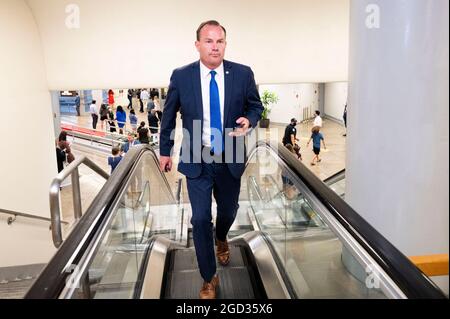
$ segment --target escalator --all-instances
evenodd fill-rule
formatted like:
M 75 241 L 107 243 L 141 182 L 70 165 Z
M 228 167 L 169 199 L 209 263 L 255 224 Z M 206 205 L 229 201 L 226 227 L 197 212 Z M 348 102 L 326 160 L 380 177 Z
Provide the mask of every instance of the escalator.
M 380 298 L 445 298 L 444 294 L 402 254 L 364 220 L 335 193 L 282 147 L 260 141 L 249 155 L 242 181 L 238 213 L 229 234 L 231 254 L 230 264 L 224 267 L 217 265 L 220 283 L 217 298 L 229 299 Z M 110 298 L 159 299 L 197 299 L 202 282 L 197 265 L 190 226 L 191 210 L 189 202 L 183 200 L 185 191 L 180 180 L 174 191 L 158 167 L 158 158 L 150 146 L 140 146 L 129 151 L 95 199 L 28 292 L 25 298 L 100 299 Z

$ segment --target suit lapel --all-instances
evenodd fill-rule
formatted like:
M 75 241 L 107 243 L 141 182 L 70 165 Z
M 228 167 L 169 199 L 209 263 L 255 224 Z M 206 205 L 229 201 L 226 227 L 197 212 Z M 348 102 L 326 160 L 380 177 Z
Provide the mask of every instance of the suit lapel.
M 203 129 L 203 109 L 202 96 L 201 85 L 200 72 L 200 68 L 199 61 L 198 61 L 193 64 L 191 73 L 193 86 L 193 90 L 195 98 L 195 103 L 197 114 L 200 115 L 201 119 L 202 131 Z
M 230 109 L 230 105 L 232 94 L 233 85 L 233 81 L 234 75 L 232 71 L 232 65 L 228 61 L 224 60 L 224 71 L 225 89 L 224 110 L 224 117 L 223 128 L 225 129 Z

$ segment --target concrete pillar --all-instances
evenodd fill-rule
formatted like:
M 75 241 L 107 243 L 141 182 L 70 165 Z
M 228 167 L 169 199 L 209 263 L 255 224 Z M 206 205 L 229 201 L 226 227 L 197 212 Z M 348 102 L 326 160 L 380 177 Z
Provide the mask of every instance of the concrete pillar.
M 3 122 L 0 127 L 3 155 L 0 167 L 0 209 L 25 213 L 42 217 L 50 217 L 49 198 L 50 183 L 57 173 L 55 138 L 51 97 L 48 86 L 42 46 L 35 20 L 27 2 L 23 0 L 1 0 L 0 5 L 0 37 L 2 45 L 0 52 L 0 95 L 2 99 L 0 106 Z M 8 215 L 0 214 L 0 268 L 12 266 L 47 262 L 55 251 L 52 242 L 48 223 L 33 219 L 18 216 L 11 226 L 6 223 Z
M 352 0 L 350 7 L 349 93 L 348 104 L 348 121 L 346 171 L 346 199 L 354 209 L 407 256 L 440 253 L 448 253 L 449 247 L 449 75 L 449 0 Z

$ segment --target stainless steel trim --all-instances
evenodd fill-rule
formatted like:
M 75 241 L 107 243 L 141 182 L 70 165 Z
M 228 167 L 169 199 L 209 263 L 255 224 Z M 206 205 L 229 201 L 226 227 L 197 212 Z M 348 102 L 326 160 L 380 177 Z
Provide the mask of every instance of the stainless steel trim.
M 74 290 L 79 287 L 70 286 L 73 283 L 79 283 L 81 279 L 83 272 L 87 265 L 84 261 L 86 260 L 86 256 L 83 256 L 81 260 L 76 264 L 73 263 L 73 261 L 77 256 L 81 250 L 82 245 L 83 246 L 91 232 L 100 218 L 101 214 L 99 214 L 96 218 L 91 225 L 88 230 L 80 241 L 74 252 L 66 264 L 64 268 L 64 272 L 69 272 L 73 270 L 72 274 L 66 279 L 66 284 L 58 298 L 61 299 L 70 299 L 73 294 Z M 82 265 L 81 267 L 77 265 Z
M 52 236 L 55 247 L 58 248 L 61 244 L 63 240 L 62 239 L 60 201 L 60 187 L 64 179 L 73 174 L 72 178 L 73 188 L 72 188 L 74 203 L 74 211 L 75 219 L 78 220 L 81 216 L 81 199 L 79 183 L 78 167 L 82 164 L 84 164 L 106 179 L 109 179 L 109 174 L 85 156 L 80 156 L 80 157 L 67 166 L 67 167 L 56 176 L 52 182 L 50 188 L 50 201 L 51 223 Z
M 82 211 L 81 196 L 80 190 L 79 171 L 77 166 L 73 171 L 72 176 L 71 174 L 72 186 L 73 191 L 72 192 L 73 198 L 74 216 L 76 220 L 80 219 L 82 215 Z
M 182 180 L 180 177 L 177 182 L 177 189 L 175 199 L 176 197 L 177 203 L 177 209 L 179 213 L 179 217 L 175 230 L 175 240 L 178 242 L 182 241 L 183 234 L 184 210 L 181 204 L 182 188 Z
M 163 283 L 164 270 L 167 254 L 168 251 L 173 242 L 166 238 L 165 237 L 157 236 L 154 241 L 153 244 L 148 261 L 141 292 L 140 299 L 160 299 L 161 288 Z
M 292 299 L 285 284 L 279 269 L 273 258 L 271 251 L 263 236 L 261 231 L 252 231 L 234 238 L 229 243 L 243 239 L 248 245 L 254 256 L 256 264 L 268 298 L 271 299 Z

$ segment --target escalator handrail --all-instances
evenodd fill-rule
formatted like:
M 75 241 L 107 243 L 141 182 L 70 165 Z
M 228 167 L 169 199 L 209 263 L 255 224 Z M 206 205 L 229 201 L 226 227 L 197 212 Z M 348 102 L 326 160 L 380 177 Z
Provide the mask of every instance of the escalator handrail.
M 398 286 L 408 298 L 429 298 L 436 299 L 447 298 L 441 289 L 424 274 L 402 253 L 364 219 L 339 196 L 325 184 L 301 162 L 280 143 L 276 142 L 258 141 L 251 154 L 259 147 L 268 148 L 277 153 L 279 157 L 292 171 L 313 193 L 339 222 L 371 256 Z
M 95 235 L 104 225 L 103 221 L 108 220 L 109 215 L 113 213 L 111 209 L 115 199 L 123 188 L 128 176 L 133 172 L 140 159 L 147 152 L 149 151 L 159 168 L 158 159 L 153 149 L 148 145 L 137 145 L 130 149 L 121 161 L 92 202 L 86 212 L 79 221 L 38 277 L 25 296 L 25 299 L 32 299 L 36 298 L 41 299 L 57 298 L 64 287 L 67 279 L 70 274 L 67 270 L 74 270 L 70 265 L 76 265 L 81 257 L 88 247 Z M 167 180 L 163 173 L 158 170 L 162 176 L 168 190 L 170 190 Z M 170 194 L 174 204 L 176 203 L 175 198 L 171 191 Z

